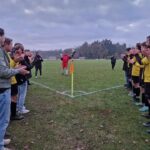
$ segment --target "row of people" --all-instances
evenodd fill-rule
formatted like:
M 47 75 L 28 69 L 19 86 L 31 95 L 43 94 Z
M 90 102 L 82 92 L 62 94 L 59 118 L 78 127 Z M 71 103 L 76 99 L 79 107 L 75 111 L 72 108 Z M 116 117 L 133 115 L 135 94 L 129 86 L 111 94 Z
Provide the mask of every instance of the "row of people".
M 24 119 L 24 114 L 28 113 L 31 111 L 26 108 L 25 103 L 28 85 L 29 83 L 29 79 L 32 77 L 31 70 L 35 65 L 35 75 L 37 79 L 37 74 L 38 70 L 40 71 L 40 75 L 42 75 L 42 64 L 41 64 L 43 60 L 41 56 L 38 53 L 34 56 L 30 50 L 25 50 L 23 44 L 19 43 L 15 43 L 13 47 L 13 40 L 9 38 L 6 38 L 5 35 L 4 29 L 0 28 L 0 150 L 10 150 L 4 146 L 9 144 L 11 140 L 5 137 L 8 135 L 6 131 L 10 121 L 16 120 L 20 120 Z
M 150 36 L 148 36 L 146 42 L 136 44 L 136 47 L 132 48 L 127 48 L 125 54 L 122 54 L 123 65 L 123 69 L 125 73 L 125 77 L 126 81 L 125 87 L 129 90 L 129 95 L 132 96 L 132 99 L 135 104 L 136 105 L 140 107 L 139 110 L 141 112 L 146 112 L 146 114 L 143 114 L 141 115 L 149 119 L 150 119 Z M 148 123 L 143 123 L 144 126 L 149 127 L 150 127 L 150 122 L 146 122 Z M 147 131 L 150 135 L 150 130 L 148 130 Z

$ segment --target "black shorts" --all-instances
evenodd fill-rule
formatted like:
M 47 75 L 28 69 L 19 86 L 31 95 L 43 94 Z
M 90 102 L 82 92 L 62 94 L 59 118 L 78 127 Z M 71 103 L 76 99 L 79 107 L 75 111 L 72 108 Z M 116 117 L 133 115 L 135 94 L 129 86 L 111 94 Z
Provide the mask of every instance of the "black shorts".
M 140 81 L 140 77 L 138 76 L 132 76 L 132 80 L 134 84 L 141 82 Z
M 18 85 L 16 84 L 12 85 L 11 86 L 11 96 L 16 96 L 18 93 Z

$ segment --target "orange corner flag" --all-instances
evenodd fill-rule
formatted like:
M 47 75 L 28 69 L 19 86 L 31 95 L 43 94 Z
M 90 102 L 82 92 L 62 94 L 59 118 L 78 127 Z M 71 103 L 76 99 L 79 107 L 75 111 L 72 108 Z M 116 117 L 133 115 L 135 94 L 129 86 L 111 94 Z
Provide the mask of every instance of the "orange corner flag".
M 73 74 L 74 72 L 74 65 L 73 60 L 70 65 L 70 74 Z

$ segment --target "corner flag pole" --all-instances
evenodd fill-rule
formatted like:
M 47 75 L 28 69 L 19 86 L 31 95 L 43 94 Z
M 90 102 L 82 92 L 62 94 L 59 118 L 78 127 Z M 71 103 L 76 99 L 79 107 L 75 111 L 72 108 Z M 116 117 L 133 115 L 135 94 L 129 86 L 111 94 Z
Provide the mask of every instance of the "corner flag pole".
M 70 70 L 71 78 L 71 95 L 73 98 L 74 94 L 74 64 L 72 59 L 70 66 Z
M 73 98 L 74 92 L 74 73 L 72 73 L 71 78 L 71 95 Z

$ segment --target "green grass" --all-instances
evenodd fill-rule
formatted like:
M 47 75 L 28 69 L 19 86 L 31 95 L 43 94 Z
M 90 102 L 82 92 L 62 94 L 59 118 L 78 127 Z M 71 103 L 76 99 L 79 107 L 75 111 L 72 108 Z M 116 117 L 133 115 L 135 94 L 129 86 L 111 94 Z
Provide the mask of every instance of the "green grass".
M 47 89 L 35 85 L 29 87 L 27 98 L 27 106 L 31 111 L 31 113 L 27 115 L 23 121 L 16 122 L 12 122 L 10 126 L 10 133 L 11 131 L 13 141 L 11 146 L 18 150 L 26 149 L 27 150 L 150 150 L 150 144 L 149 135 L 145 134 L 146 129 L 142 125 L 146 120 L 140 116 L 137 106 L 133 105 L 127 91 L 123 87 L 107 91 L 104 91 L 93 94 L 72 99 L 66 96 L 60 95 Z M 88 60 L 78 61 L 75 61 L 75 90 L 84 91 L 89 92 L 119 85 L 124 84 L 124 78 L 122 68 L 122 62 L 118 61 L 114 71 L 111 70 L 110 61 L 104 60 Z M 60 65 L 60 61 L 46 61 L 43 65 L 43 74 L 42 78 L 34 79 L 34 76 L 32 80 L 43 84 L 60 91 L 70 90 L 70 76 L 66 77 L 61 75 Z M 144 141 L 148 138 L 148 142 Z

